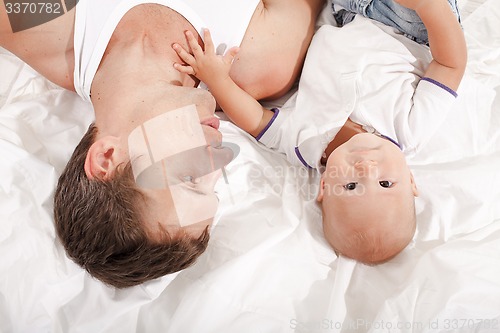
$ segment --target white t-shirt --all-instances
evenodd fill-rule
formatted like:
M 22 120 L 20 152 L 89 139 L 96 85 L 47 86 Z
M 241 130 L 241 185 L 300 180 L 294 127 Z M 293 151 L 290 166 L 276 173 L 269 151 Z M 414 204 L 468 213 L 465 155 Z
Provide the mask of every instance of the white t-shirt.
M 354 21 L 341 28 L 325 25 L 318 30 L 311 43 L 306 59 L 298 90 L 280 109 L 275 111 L 275 117 L 265 130 L 257 137 L 258 141 L 270 148 L 286 154 L 288 160 L 293 164 L 322 170 L 320 160 L 325 149 L 348 119 L 373 129 L 397 142 L 406 155 L 410 156 L 420 149 L 436 131 L 445 119 L 456 98 L 456 93 L 438 82 L 422 77 L 431 59 L 429 49 L 406 38 L 393 29 L 358 15 Z
M 186 18 L 202 36 L 202 28 L 209 28 L 214 44 L 218 50 L 240 45 L 255 10 L 260 0 L 242 0 L 238 1 L 230 0 L 143 0 L 80 0 L 76 6 L 74 40 L 75 65 L 74 74 L 74 84 L 76 92 L 85 100 L 90 101 L 90 87 L 109 41 L 116 27 L 123 16 L 133 7 L 145 3 L 159 4 L 171 8 Z

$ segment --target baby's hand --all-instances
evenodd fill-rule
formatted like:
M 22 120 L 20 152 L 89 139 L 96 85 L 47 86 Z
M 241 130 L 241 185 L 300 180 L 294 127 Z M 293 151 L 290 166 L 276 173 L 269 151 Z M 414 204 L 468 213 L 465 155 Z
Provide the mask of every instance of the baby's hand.
M 218 80 L 222 80 L 229 77 L 229 71 L 233 60 L 240 48 L 234 47 L 228 50 L 224 56 L 218 55 L 215 53 L 215 49 L 209 30 L 204 28 L 204 36 L 205 50 L 198 44 L 197 40 L 190 31 L 186 31 L 185 35 L 189 46 L 191 48 L 192 54 L 185 50 L 181 45 L 174 43 L 172 46 L 178 55 L 187 65 L 183 65 L 178 63 L 174 63 L 174 68 L 180 72 L 195 76 L 210 87 L 212 83 L 217 83 Z

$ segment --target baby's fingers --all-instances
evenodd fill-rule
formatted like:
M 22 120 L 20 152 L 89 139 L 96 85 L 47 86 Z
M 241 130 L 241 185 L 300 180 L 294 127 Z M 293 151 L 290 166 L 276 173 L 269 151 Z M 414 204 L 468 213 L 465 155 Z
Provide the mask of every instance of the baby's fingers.
M 173 66 L 177 71 L 190 75 L 196 75 L 195 71 L 193 67 L 188 65 L 183 65 L 178 63 L 174 63 Z
M 227 51 L 223 57 L 224 62 L 228 64 L 232 64 L 233 61 L 240 49 L 237 47 L 232 47 Z
M 174 43 L 172 46 L 172 47 L 180 58 L 181 59 L 186 63 L 190 65 L 196 64 L 195 63 L 196 61 L 194 57 L 181 46 L 180 44 Z
M 215 50 L 212 38 L 209 30 L 205 28 L 203 30 L 204 36 L 204 40 L 205 52 L 208 54 L 214 54 L 215 52 Z
M 186 31 L 185 34 L 187 41 L 189 45 L 194 56 L 197 57 L 203 56 L 204 53 L 202 48 L 199 44 L 197 39 L 195 37 L 190 31 Z

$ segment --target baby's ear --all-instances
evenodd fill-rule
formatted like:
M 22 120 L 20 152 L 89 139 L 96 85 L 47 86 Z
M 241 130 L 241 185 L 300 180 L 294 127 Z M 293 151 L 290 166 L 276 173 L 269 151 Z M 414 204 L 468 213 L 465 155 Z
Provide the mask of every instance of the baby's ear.
M 85 162 L 84 169 L 87 176 L 91 180 L 96 178 L 104 180 L 108 180 L 112 176 L 118 165 L 123 162 L 123 158 L 119 153 L 119 142 L 118 138 L 111 136 L 106 136 L 95 141 L 88 150 Z
M 413 174 L 412 174 L 410 170 L 410 179 L 413 193 L 415 197 L 418 197 L 418 191 L 417 186 L 414 180 Z
M 319 189 L 319 192 L 317 198 L 317 202 L 322 203 L 324 195 L 324 191 L 325 183 L 323 177 L 321 177 Z

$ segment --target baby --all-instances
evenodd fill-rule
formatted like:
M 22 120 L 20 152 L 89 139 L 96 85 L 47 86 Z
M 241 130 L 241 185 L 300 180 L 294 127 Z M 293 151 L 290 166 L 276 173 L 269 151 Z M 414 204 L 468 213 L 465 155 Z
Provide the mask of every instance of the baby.
M 322 207 L 324 235 L 336 253 L 369 264 L 379 264 L 391 259 L 403 250 L 412 239 L 416 229 L 415 197 L 418 193 L 413 177 L 404 157 L 416 153 L 442 125 L 457 96 L 456 91 L 464 73 L 467 56 L 464 34 L 454 11 L 447 0 L 399 0 L 397 5 L 415 12 L 426 27 L 430 49 L 414 42 L 369 19 L 358 17 L 344 27 L 323 26 L 317 32 L 310 47 L 297 93 L 279 109 L 267 109 L 236 85 L 229 75 L 232 61 L 237 57 L 238 48 L 231 48 L 223 55 L 216 55 L 209 31 L 204 31 L 204 50 L 190 33 L 185 33 L 192 53 L 176 44 L 172 45 L 186 65 L 173 64 L 178 71 L 194 75 L 206 84 L 227 116 L 238 126 L 269 147 L 285 154 L 291 163 L 317 169 L 322 173 L 318 201 Z
M 326 169 L 322 175 L 318 200 L 321 204 L 323 213 L 323 227 L 325 236 L 336 252 L 365 263 L 374 264 L 388 260 L 401 251 L 411 240 L 415 232 L 416 224 L 414 197 L 418 194 L 416 186 L 401 149 L 390 140 L 371 133 L 360 133 L 353 136 L 330 153 L 326 163 Z M 347 125 L 356 128 L 354 124 Z

